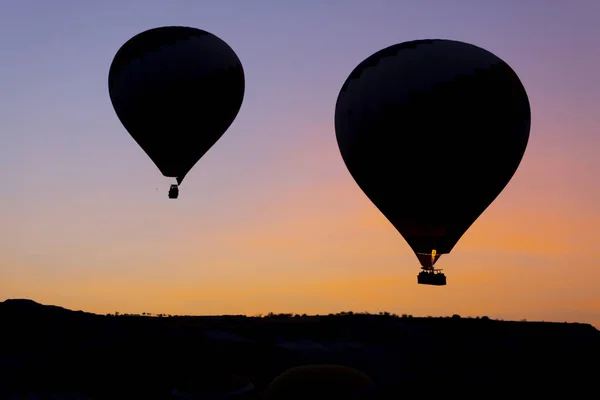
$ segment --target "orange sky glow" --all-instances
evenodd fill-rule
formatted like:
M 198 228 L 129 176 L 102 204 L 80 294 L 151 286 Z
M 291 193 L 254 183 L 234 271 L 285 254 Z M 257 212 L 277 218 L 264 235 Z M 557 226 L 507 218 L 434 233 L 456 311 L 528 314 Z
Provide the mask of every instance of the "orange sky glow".
M 227 6 L 208 7 L 196 2 L 169 4 L 148 1 L 116 15 L 97 2 L 29 7 L 24 0 L 0 16 L 0 44 L 7 58 L 0 76 L 0 101 L 0 222 L 0 298 L 29 298 L 42 303 L 100 313 L 225 314 L 367 312 L 386 311 L 417 316 L 488 316 L 492 318 L 586 322 L 600 328 L 600 156 L 600 112 L 600 55 L 598 48 L 600 3 L 541 2 L 460 2 L 450 5 L 424 6 L 425 2 L 353 2 L 342 8 L 326 1 L 307 8 L 291 1 L 268 6 L 239 2 L 235 13 Z M 450 254 L 443 255 L 436 265 L 448 275 L 447 287 L 417 285 L 419 263 L 406 242 L 360 190 L 348 172 L 338 150 L 333 127 L 335 100 L 342 84 L 355 65 L 374 52 L 395 42 L 432 37 L 462 40 L 487 48 L 507 61 L 519 75 L 529 95 L 532 109 L 532 135 L 521 166 L 504 191 L 470 228 Z M 185 178 L 178 201 L 167 199 L 169 183 L 121 126 L 109 101 L 106 85 L 109 63 L 123 42 L 140 31 L 165 24 L 189 25 L 212 31 L 231 44 L 244 64 L 247 81 L 244 105 L 230 129 Z

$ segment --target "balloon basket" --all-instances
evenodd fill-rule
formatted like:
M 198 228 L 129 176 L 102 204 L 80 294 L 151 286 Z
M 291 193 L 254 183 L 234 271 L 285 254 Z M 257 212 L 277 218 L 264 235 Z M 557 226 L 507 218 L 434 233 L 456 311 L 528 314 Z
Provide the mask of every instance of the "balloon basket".
M 168 197 L 171 199 L 177 199 L 179 194 L 179 192 L 178 185 L 174 184 L 172 184 L 169 190 Z
M 435 269 L 423 269 L 417 276 L 418 280 L 418 284 L 430 285 L 437 286 L 445 286 L 447 283 L 446 277 L 443 273 L 441 269 Z

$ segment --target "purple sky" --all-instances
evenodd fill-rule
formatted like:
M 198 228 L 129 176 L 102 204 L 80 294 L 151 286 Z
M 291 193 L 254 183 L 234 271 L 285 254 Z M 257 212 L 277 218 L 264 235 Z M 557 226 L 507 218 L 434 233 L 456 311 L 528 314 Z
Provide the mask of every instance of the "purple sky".
M 152 0 L 99 2 L 18 0 L 0 12 L 0 216 L 0 299 L 17 296 L 91 311 L 217 313 L 287 311 L 328 312 L 344 309 L 443 314 L 458 312 L 502 317 L 585 321 L 600 325 L 600 262 L 597 227 L 600 223 L 600 114 L 597 110 L 600 103 L 600 2 L 595 0 L 315 1 L 156 1 Z M 398 42 L 424 38 L 444 38 L 466 41 L 492 51 L 515 68 L 529 93 L 533 115 L 531 138 L 523 163 L 509 186 L 440 265 L 449 273 L 449 287 L 432 292 L 415 284 L 418 263 L 401 237 L 389 225 L 354 184 L 338 153 L 333 127 L 333 112 L 339 88 L 354 67 L 373 52 Z M 127 39 L 143 30 L 164 25 L 188 25 L 210 31 L 228 42 L 240 57 L 246 72 L 246 97 L 234 125 L 188 175 L 176 203 L 167 199 L 168 178 L 164 178 L 120 124 L 112 108 L 107 91 L 108 68 L 116 51 Z M 385 283 L 392 282 L 385 297 L 357 297 L 350 294 Z M 378 241 L 357 252 L 367 233 Z M 347 291 L 333 276 L 347 278 Z M 547 284 L 534 285 L 542 274 Z M 513 300 L 505 302 L 508 289 Z

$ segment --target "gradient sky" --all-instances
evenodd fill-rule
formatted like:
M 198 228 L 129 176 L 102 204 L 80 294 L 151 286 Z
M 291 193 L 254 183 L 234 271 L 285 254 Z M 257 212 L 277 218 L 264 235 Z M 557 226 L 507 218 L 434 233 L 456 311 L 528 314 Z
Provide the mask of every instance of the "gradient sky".
M 400 1 L 302 0 L 136 1 L 20 0 L 2 8 L 0 26 L 0 298 L 23 298 L 95 312 L 138 312 L 200 314 L 291 312 L 386 311 L 419 315 L 487 315 L 495 318 L 589 322 L 600 328 L 600 135 L 600 49 L 600 3 L 596 0 L 542 0 Z M 490 50 L 510 64 L 524 82 L 532 105 L 532 132 L 524 160 L 508 187 L 466 233 L 450 255 L 443 256 L 437 265 L 448 274 L 448 287 L 431 287 L 416 284 L 419 263 L 407 244 L 354 183 L 340 156 L 333 128 L 334 106 L 340 86 L 355 66 L 373 52 L 398 42 L 423 38 L 446 38 L 469 42 Z M 164 177 L 123 128 L 111 107 L 107 87 L 108 68 L 116 51 L 130 36 L 160 25 L 189 25 L 210 31 L 230 44 L 244 64 L 247 82 L 244 104 L 232 127 L 187 176 L 177 201 L 167 199 L 169 179 Z

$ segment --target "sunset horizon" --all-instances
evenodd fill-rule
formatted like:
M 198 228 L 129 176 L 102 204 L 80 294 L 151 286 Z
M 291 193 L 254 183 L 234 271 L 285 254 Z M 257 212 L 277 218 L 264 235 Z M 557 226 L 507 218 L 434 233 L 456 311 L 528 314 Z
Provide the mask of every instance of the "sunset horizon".
M 231 317 L 256 318 L 307 318 L 350 315 L 365 315 L 377 317 L 389 317 L 401 319 L 446 319 L 450 318 L 455 319 L 488 320 L 500 322 L 538 323 L 555 324 L 567 324 L 590 325 L 595 329 L 600 331 L 598 327 L 590 323 L 578 321 L 557 321 L 549 320 L 520 318 L 522 319 L 508 319 L 491 316 L 486 314 L 478 315 L 462 315 L 455 313 L 444 315 L 430 315 L 432 314 L 415 315 L 408 313 L 397 313 L 384 310 L 371 311 L 365 310 L 361 311 L 345 310 L 309 313 L 303 312 L 271 312 L 244 313 L 202 314 L 168 313 L 161 313 L 148 311 L 134 312 L 122 312 L 118 310 L 107 312 L 93 311 L 66 307 L 59 304 L 44 304 L 34 299 L 18 298 L 11 298 L 0 301 L 0 303 L 31 303 L 43 307 L 58 307 L 69 311 L 78 312 L 82 312 L 99 316 L 147 317 L 162 318 L 209 318 L 220 317 L 224 318 Z
M 600 220 L 600 113 L 600 81 L 596 72 L 600 64 L 596 38 L 600 36 L 600 6 L 582 0 L 573 5 L 537 1 L 496 3 L 465 1 L 452 5 L 434 1 L 401 3 L 347 1 L 344 7 L 327 4 L 212 4 L 183 1 L 170 5 L 157 1 L 133 2 L 119 7 L 98 3 L 40 3 L 28 0 L 8 8 L 0 17 L 0 41 L 5 55 L 0 76 L 0 178 L 3 184 L 0 206 L 0 299 L 30 299 L 38 303 L 102 314 L 118 312 L 187 315 L 329 314 L 345 311 L 440 317 L 455 315 L 510 320 L 589 323 L 600 330 L 600 254 L 597 243 Z M 346 167 L 336 140 L 334 121 L 336 99 L 344 81 L 358 64 L 376 51 L 396 43 L 426 38 L 459 40 L 479 46 L 497 55 L 514 69 L 526 89 L 531 106 L 531 130 L 525 156 L 505 189 L 469 228 L 449 254 L 443 254 L 436 265 L 447 275 L 447 287 L 417 285 L 420 263 L 404 238 L 360 189 Z M 112 59 L 123 43 L 144 30 L 167 25 L 191 26 L 211 32 L 226 41 L 242 61 L 246 82 L 243 104 L 229 129 L 187 174 L 177 201 L 166 196 L 173 179 L 164 176 L 123 127 L 112 106 L 106 83 Z

